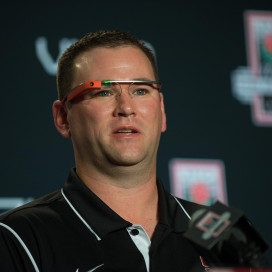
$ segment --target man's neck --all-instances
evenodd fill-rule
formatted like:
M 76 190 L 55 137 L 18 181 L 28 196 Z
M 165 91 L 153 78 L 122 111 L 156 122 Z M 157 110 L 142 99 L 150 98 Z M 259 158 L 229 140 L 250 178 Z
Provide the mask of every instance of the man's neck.
M 122 218 L 134 224 L 141 225 L 146 231 L 150 238 L 151 238 L 158 222 L 158 194 L 156 182 L 156 174 L 144 180 L 136 180 L 140 177 L 133 177 L 130 183 L 128 184 L 130 177 L 127 177 L 127 183 L 121 183 L 120 180 L 116 181 L 105 178 L 99 180 L 94 178 L 83 171 L 76 171 L 79 176 L 88 187 L 94 193 L 106 204 Z

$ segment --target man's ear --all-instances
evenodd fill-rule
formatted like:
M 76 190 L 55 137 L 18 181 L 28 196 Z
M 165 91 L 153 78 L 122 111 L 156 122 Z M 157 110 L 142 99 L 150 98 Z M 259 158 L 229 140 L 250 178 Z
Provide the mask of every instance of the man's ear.
M 160 93 L 161 106 L 162 118 L 162 127 L 161 132 L 165 132 L 167 127 L 166 120 L 166 116 L 164 104 L 163 95 L 164 94 Z
M 66 105 L 59 100 L 56 100 L 53 104 L 53 114 L 55 126 L 58 131 L 62 136 L 66 138 L 70 138 L 71 136 L 69 124 L 67 117 L 67 109 Z

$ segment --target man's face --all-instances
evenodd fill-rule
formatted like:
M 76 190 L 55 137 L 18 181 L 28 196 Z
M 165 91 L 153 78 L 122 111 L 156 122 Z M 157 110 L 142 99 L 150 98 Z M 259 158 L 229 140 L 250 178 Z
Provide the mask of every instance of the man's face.
M 143 163 L 152 164 L 156 163 L 156 156 L 161 132 L 165 131 L 166 127 L 166 120 L 162 95 L 156 91 L 154 96 L 144 100 L 138 100 L 131 97 L 128 93 L 128 84 L 122 84 L 122 95 L 107 102 L 98 99 L 80 100 L 74 102 L 67 112 L 67 120 L 77 163 L 89 163 L 101 168 L 111 166 L 109 165 L 129 166 Z M 154 81 L 155 79 L 151 64 L 142 51 L 135 47 L 131 46 L 124 46 L 115 48 L 96 48 L 81 54 L 75 61 L 75 74 L 72 87 L 90 80 L 147 80 Z

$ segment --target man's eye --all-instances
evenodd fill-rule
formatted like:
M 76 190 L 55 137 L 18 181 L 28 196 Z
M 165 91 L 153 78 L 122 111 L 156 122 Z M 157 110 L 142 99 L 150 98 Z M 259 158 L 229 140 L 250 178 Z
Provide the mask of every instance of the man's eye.
M 146 89 L 137 89 L 134 91 L 134 95 L 137 95 L 142 96 L 147 94 L 148 92 L 148 90 Z
M 113 94 L 109 91 L 107 90 L 103 90 L 98 92 L 94 95 L 96 96 L 99 97 L 107 97 L 112 95 Z

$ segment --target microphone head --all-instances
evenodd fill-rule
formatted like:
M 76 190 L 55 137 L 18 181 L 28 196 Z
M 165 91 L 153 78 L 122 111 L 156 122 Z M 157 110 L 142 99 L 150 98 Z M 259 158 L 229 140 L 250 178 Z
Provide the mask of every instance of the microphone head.
M 192 243 L 209 265 L 219 267 L 242 266 L 260 267 L 259 261 L 264 252 L 268 249 L 267 245 L 248 220 L 241 211 L 224 205 L 217 201 L 214 205 L 197 211 L 193 215 L 188 229 L 184 236 Z

